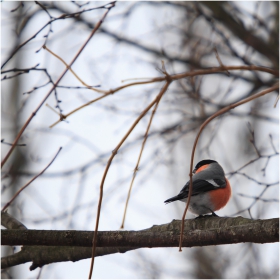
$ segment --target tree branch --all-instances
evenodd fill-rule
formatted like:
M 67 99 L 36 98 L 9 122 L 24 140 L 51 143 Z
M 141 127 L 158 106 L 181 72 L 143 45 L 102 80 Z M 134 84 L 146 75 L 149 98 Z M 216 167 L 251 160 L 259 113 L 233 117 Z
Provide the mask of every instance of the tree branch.
M 212 11 L 214 19 L 216 19 L 226 26 L 233 34 L 245 43 L 250 46 L 254 49 L 268 58 L 274 63 L 279 60 L 279 55 L 277 50 L 263 40 L 253 35 L 251 31 L 245 29 L 245 27 L 240 23 L 233 19 L 232 15 L 227 12 L 220 3 L 207 1 L 202 1 L 201 3 L 206 6 Z
M 19 229 L 23 230 L 27 229 L 24 225 L 12 216 L 6 212 L 2 211 L 1 212 L 1 225 L 9 229 Z
M 230 244 L 247 242 L 262 243 L 270 243 L 279 241 L 279 219 L 257 220 L 252 220 L 241 217 L 232 218 L 210 217 L 205 218 L 185 221 L 183 242 L 181 246 L 186 247 Z M 139 231 L 99 231 L 97 234 L 97 247 L 135 247 L 142 248 L 146 247 L 150 248 L 159 247 L 177 247 L 180 234 L 181 220 L 174 220 L 170 223 L 151 227 L 151 228 Z M 94 232 L 88 231 L 77 231 L 67 230 L 63 231 L 41 230 L 2 230 L 2 245 L 11 245 L 66 246 L 72 246 L 91 247 Z
M 31 271 L 48 264 L 52 263 L 70 261 L 75 262 L 84 259 L 91 258 L 92 254 L 92 248 L 90 247 L 59 246 L 23 246 L 21 251 L 12 255 L 5 257 L 1 259 L 1 268 L 4 269 L 14 266 L 29 262 L 33 262 L 30 268 Z M 105 247 L 103 248 L 96 248 L 96 257 L 117 253 L 124 253 L 131 250 L 138 249 L 133 247 L 117 247 Z
M 33 262 L 30 268 L 31 271 L 48 264 L 58 262 L 72 261 L 73 262 L 78 261 L 84 259 L 91 258 L 92 254 L 92 248 L 88 247 L 46 246 L 23 246 L 20 252 L 14 254 L 1 259 L 1 268 L 4 269 L 14 266 L 22 264 L 28 262 Z M 24 225 L 6 212 L 1 211 L 1 225 L 9 229 L 16 229 L 23 230 L 27 229 Z M 135 247 L 124 247 L 126 248 L 118 247 L 105 247 L 101 248 L 96 248 L 96 252 L 95 257 L 103 256 L 105 255 L 117 253 L 124 253 L 128 251 L 138 249 Z
M 13 143 L 12 146 L 4 158 L 1 163 L 1 167 L 3 167 L 6 162 L 16 146 L 17 143 L 23 133 L 33 118 L 37 113 L 56 87 L 68 71 L 69 69 L 74 63 L 87 45 L 90 40 L 104 21 L 107 15 L 111 8 L 115 6 L 115 2 L 112 2 L 110 7 L 107 8 L 107 10 L 91 32 L 89 36 L 72 60 L 69 65 L 69 68 L 66 68 L 55 83 L 41 102 L 25 123 L 17 135 L 16 138 Z

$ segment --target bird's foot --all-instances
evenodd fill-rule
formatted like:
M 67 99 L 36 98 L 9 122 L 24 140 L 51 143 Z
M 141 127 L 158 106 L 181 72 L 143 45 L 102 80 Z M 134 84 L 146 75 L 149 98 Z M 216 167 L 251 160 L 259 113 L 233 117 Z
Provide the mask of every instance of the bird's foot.
M 213 211 L 211 215 L 200 215 L 194 219 L 206 218 L 209 217 L 220 217 L 215 213 Z
M 200 215 L 194 219 L 199 219 L 208 217 L 212 217 L 212 215 Z

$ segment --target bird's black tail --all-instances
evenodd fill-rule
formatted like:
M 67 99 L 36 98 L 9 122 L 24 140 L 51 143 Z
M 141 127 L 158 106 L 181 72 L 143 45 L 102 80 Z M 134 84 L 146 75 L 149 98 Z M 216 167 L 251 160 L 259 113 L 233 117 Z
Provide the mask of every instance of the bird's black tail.
M 164 201 L 165 204 L 172 203 L 170 202 L 176 201 L 181 199 L 183 198 L 179 195 L 175 196 L 166 200 L 167 201 Z

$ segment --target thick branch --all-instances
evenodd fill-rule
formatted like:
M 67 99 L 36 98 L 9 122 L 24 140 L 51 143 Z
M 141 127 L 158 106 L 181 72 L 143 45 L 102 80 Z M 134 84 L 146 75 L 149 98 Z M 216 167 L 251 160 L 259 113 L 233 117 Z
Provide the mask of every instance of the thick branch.
M 56 246 L 23 246 L 20 252 L 14 254 L 6 257 L 1 258 L 1 268 L 4 269 L 14 266 L 29 262 L 32 262 L 32 265 L 30 266 L 30 270 L 34 270 L 39 267 L 52 263 L 70 261 L 75 262 L 84 259 L 91 258 L 92 254 L 92 250 L 90 247 Z M 17 220 L 6 212 L 1 211 L 1 225 L 9 229 L 18 229 L 23 230 L 27 229 L 24 225 Z M 117 253 L 124 253 L 128 251 L 138 249 L 134 247 L 117 248 L 115 247 L 104 247 L 102 248 L 96 248 L 96 252 L 95 257 L 103 256 L 105 255 Z
M 5 257 L 1 259 L 1 268 L 3 269 L 18 265 L 29 262 L 33 262 L 30 268 L 31 271 L 48 264 L 52 263 L 70 261 L 75 262 L 84 259 L 91 258 L 92 254 L 92 247 L 84 247 L 62 246 L 23 246 L 21 251 L 12 255 Z M 105 255 L 117 253 L 124 253 L 131 250 L 137 249 L 138 248 L 127 247 L 123 248 L 109 247 L 111 248 L 96 248 L 96 253 L 95 257 L 103 256 Z
M 184 228 L 183 247 L 203 246 L 240 243 L 244 242 L 265 243 L 279 242 L 279 219 L 257 220 L 252 220 L 241 217 L 231 218 L 209 217 L 203 219 L 191 220 L 186 220 Z M 97 247 L 138 247 L 140 248 L 147 247 L 151 248 L 156 247 L 177 247 L 179 241 L 181 221 L 173 220 L 170 224 L 166 224 L 152 227 L 148 229 L 140 231 L 100 231 L 97 235 Z M 64 231 L 36 230 L 2 230 L 2 245 L 24 245 L 63 246 L 74 246 L 91 247 L 94 232 L 86 231 L 72 231 L 68 230 Z

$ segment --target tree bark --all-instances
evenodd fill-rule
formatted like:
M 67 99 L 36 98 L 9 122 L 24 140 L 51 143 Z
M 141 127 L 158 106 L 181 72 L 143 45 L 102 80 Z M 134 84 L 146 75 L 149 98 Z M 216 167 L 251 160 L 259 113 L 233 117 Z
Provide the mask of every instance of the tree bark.
M 25 226 L 7 213 L 1 212 L 2 224 L 10 230 L 2 230 L 2 245 L 28 245 L 22 247 L 21 251 L 1 259 L 1 265 L 2 269 L 28 262 L 33 262 L 29 270 L 33 270 L 44 265 L 57 262 L 72 261 L 73 262 L 91 257 L 92 249 L 92 239 L 94 232 L 86 231 L 73 231 L 27 230 Z M 185 220 L 184 232 L 183 247 L 201 246 L 238 243 L 243 242 L 266 243 L 279 242 L 279 219 L 259 220 L 252 220 L 241 217 L 232 218 L 208 217 L 199 219 L 189 220 Z M 118 253 L 124 253 L 128 251 L 146 247 L 177 247 L 179 243 L 179 239 L 181 224 L 181 220 L 174 220 L 168 224 L 159 225 L 140 231 L 103 231 L 98 232 L 98 237 L 95 257 Z
M 18 265 L 29 262 L 33 262 L 30 268 L 31 271 L 48 264 L 58 262 L 72 261 L 73 262 L 92 257 L 92 247 L 54 246 L 23 246 L 20 252 L 8 256 L 1 259 L 1 269 L 4 269 Z M 5 212 L 1 211 L 1 225 L 9 229 L 19 229 L 23 230 L 27 229 L 24 225 L 12 216 Z M 96 252 L 95 257 L 97 257 L 117 253 L 124 253 L 128 251 L 138 249 L 134 247 L 124 247 L 126 248 L 118 247 L 104 247 L 102 248 L 96 248 Z
M 52 263 L 70 261 L 74 262 L 92 257 L 92 249 L 91 247 L 51 246 L 23 246 L 20 252 L 14 254 L 1 259 L 1 269 L 4 269 L 18 265 L 29 262 L 33 262 L 29 269 L 32 271 L 39 267 Z M 137 249 L 128 247 L 123 248 L 119 247 L 107 247 L 102 248 L 96 248 L 96 252 L 95 257 L 98 257 L 116 253 L 125 253 L 125 252 Z
M 184 230 L 183 247 L 204 246 L 240 243 L 245 242 L 264 243 L 279 242 L 279 219 L 257 220 L 252 220 L 241 217 L 232 218 L 210 217 L 205 218 L 193 220 L 186 220 Z M 181 220 L 173 220 L 171 223 L 152 227 L 141 231 L 98 231 L 97 247 L 136 247 L 140 248 L 169 247 L 177 247 L 179 240 Z M 57 246 L 71 246 L 92 247 L 92 239 L 94 232 L 88 231 L 79 231 L 67 230 L 63 231 L 41 230 L 16 230 L 2 230 L 2 245 Z

